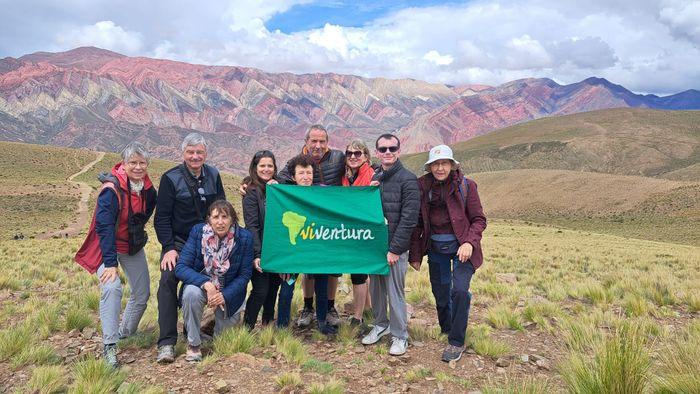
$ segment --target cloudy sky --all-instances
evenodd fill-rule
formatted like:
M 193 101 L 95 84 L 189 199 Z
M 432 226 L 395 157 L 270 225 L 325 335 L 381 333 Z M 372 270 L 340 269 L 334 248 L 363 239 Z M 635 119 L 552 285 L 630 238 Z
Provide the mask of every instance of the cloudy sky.
M 104 0 L 22 1 L 0 0 L 0 58 L 42 51 L 60 51 L 82 46 L 96 46 L 125 54 L 172 59 L 194 63 L 250 66 L 273 72 L 337 72 L 373 77 L 410 78 L 453 84 L 497 84 L 524 77 L 550 77 L 560 83 L 576 82 L 591 76 L 603 77 L 637 92 L 665 94 L 700 87 L 700 0 L 608 0 L 428 1 L 265 0 L 134 1 Z

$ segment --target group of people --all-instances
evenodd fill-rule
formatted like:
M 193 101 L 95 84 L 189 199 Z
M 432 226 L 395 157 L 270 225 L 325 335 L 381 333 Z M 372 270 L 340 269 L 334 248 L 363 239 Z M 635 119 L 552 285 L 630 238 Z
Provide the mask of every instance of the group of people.
M 363 312 L 371 308 L 373 320 L 361 340 L 363 345 L 373 345 L 386 335 L 391 334 L 390 355 L 403 355 L 408 347 L 408 316 L 404 292 L 405 277 L 409 265 L 418 271 L 426 253 L 439 323 L 449 342 L 442 355 L 442 361 L 459 360 L 465 348 L 465 336 L 471 298 L 469 288 L 472 275 L 482 262 L 480 241 L 486 222 L 474 181 L 463 176 L 449 146 L 442 145 L 432 148 L 425 166 L 426 174 L 418 178 L 402 165 L 400 140 L 393 134 L 382 134 L 375 142 L 376 166 L 372 165 L 369 147 L 359 140 L 352 141 L 344 151 L 329 148 L 328 133 L 321 125 L 313 125 L 307 130 L 302 151 L 279 170 L 273 153 L 267 150 L 256 152 L 250 163 L 248 176 L 240 186 L 245 227 L 241 227 L 234 207 L 227 201 L 218 169 L 206 163 L 207 143 L 200 134 L 191 133 L 183 141 L 181 147 L 183 162 L 164 173 L 157 192 L 148 177 L 149 153 L 141 143 L 133 142 L 122 151 L 121 161 L 112 168 L 111 173 L 101 176 L 102 185 L 87 238 L 75 259 L 98 278 L 101 290 L 100 307 L 105 359 L 108 364 L 118 367 L 116 342 L 135 333 L 150 296 L 149 275 L 144 247 L 148 238 L 144 226 L 153 213 L 155 232 L 161 245 L 160 278 L 157 295 L 159 332 L 157 362 L 168 363 L 175 361 L 175 347 L 178 337 L 178 307 L 182 310 L 187 348 L 185 360 L 195 362 L 202 360 L 200 324 L 206 306 L 214 311 L 214 337 L 226 328 L 242 322 L 250 329 L 254 328 L 262 311 L 261 323 L 289 327 L 295 281 L 300 278 L 304 304 L 296 323 L 300 327 L 310 326 L 315 318 L 319 332 L 333 335 L 341 321 L 334 302 L 340 274 L 280 274 L 263 271 L 260 264 L 266 206 L 266 186 L 273 183 L 339 186 L 378 186 L 388 229 L 386 260 L 390 267 L 388 275 L 351 275 L 354 309 L 348 324 L 363 326 Z M 130 285 L 130 296 L 120 320 L 122 285 L 118 273 L 119 265 Z M 246 300 L 249 281 L 253 288 Z

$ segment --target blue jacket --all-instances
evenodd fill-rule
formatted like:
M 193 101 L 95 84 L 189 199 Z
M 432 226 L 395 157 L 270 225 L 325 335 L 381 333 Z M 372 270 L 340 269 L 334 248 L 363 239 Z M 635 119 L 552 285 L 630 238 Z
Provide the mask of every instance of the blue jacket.
M 222 291 L 226 305 L 226 316 L 231 317 L 240 307 L 244 301 L 247 289 L 247 285 L 252 275 L 253 247 L 253 236 L 249 231 L 235 224 L 235 246 L 229 258 L 230 266 L 222 281 Z M 203 271 L 204 269 L 202 250 L 202 237 L 204 223 L 194 225 L 190 232 L 189 237 L 180 254 L 175 267 L 175 274 L 183 283 L 200 287 L 210 279 Z

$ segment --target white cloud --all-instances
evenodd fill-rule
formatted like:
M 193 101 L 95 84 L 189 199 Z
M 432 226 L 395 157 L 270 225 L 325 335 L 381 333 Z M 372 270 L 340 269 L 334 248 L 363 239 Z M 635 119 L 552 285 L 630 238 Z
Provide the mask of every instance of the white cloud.
M 83 46 L 95 46 L 109 49 L 127 54 L 138 54 L 142 49 L 143 45 L 141 32 L 128 31 L 117 25 L 112 21 L 107 20 L 98 22 L 94 24 L 75 28 L 65 33 L 57 35 L 55 39 L 58 44 L 63 47 L 68 49 Z
M 454 62 L 454 58 L 450 55 L 440 55 L 436 50 L 432 50 L 423 55 L 423 59 L 433 63 L 438 66 L 445 66 L 449 65 Z
M 602 0 L 575 1 L 571 0 L 477 0 L 463 4 L 401 9 L 358 27 L 342 26 L 328 23 L 320 28 L 288 34 L 266 29 L 265 22 L 275 15 L 312 0 L 214 0 L 194 3 L 186 0 L 116 3 L 105 0 L 70 0 L 62 7 L 40 0 L 27 0 L 21 3 L 0 0 L 0 7 L 8 11 L 0 19 L 0 56 L 10 54 L 14 56 L 38 50 L 62 50 L 81 45 L 94 45 L 124 53 L 167 58 L 195 63 L 250 66 L 273 72 L 331 72 L 394 78 L 413 78 L 453 84 L 474 83 L 497 84 L 524 77 L 550 77 L 561 83 L 571 83 L 593 75 L 604 77 L 636 91 L 670 93 L 700 86 L 700 2 L 685 0 L 622 0 L 613 2 Z
M 670 1 L 665 1 L 663 7 L 659 13 L 659 20 L 670 28 L 672 33 L 678 36 L 686 38 L 693 42 L 696 46 L 700 44 L 700 2 L 695 0 L 674 0 Z

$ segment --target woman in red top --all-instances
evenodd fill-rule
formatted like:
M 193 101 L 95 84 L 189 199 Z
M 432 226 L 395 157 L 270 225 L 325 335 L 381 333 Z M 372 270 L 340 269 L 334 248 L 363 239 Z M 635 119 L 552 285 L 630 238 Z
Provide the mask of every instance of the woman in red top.
M 99 280 L 101 293 L 99 309 L 102 327 L 104 348 L 103 352 L 104 360 L 112 367 L 119 367 L 116 343 L 121 339 L 133 335 L 136 331 L 146 308 L 150 293 L 150 280 L 146 256 L 143 248 L 148 238 L 144 227 L 155 207 L 157 194 L 148 176 L 149 154 L 145 146 L 137 142 L 132 142 L 122 152 L 122 160 L 114 166 L 109 174 L 101 174 L 100 179 L 103 183 L 98 197 L 94 216 L 85 242 L 74 259 L 90 272 L 96 273 Z M 120 320 L 122 289 L 122 283 L 118 275 L 119 267 L 123 270 L 130 288 L 130 296 Z
M 346 160 L 346 172 L 342 179 L 342 186 L 368 186 L 374 174 L 373 168 L 371 167 L 369 149 L 361 140 L 354 140 L 347 146 L 345 154 Z M 363 310 L 371 308 L 370 298 L 368 295 L 368 283 L 369 279 L 367 274 L 351 274 L 351 279 L 353 286 L 353 294 L 354 314 L 350 320 L 350 324 L 357 327 L 363 323 Z

